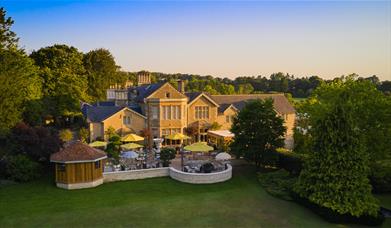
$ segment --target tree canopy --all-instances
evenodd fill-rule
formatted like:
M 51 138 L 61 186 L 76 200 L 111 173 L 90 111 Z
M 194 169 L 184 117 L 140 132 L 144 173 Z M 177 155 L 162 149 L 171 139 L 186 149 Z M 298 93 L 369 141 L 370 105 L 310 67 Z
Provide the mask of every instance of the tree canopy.
M 306 163 L 295 186 L 295 190 L 300 196 L 308 199 L 312 202 L 342 214 L 349 214 L 357 217 L 365 215 L 377 216 L 379 207 L 375 199 L 371 194 L 371 187 L 368 180 L 369 164 L 369 155 L 362 140 L 363 136 L 357 123 L 354 116 L 355 108 L 350 94 L 345 92 L 336 95 L 338 102 L 334 103 L 321 117 L 317 119 L 313 126 L 313 152 Z
M 83 64 L 83 54 L 76 49 L 76 48 L 65 45 L 52 45 L 54 46 L 45 47 L 31 53 L 30 57 L 35 61 L 35 63 L 40 69 L 39 74 L 43 81 L 43 85 L 42 89 L 48 113 L 54 116 L 70 115 L 75 112 L 80 112 L 79 103 L 81 101 L 90 101 L 87 91 L 88 85 Z
M 234 120 L 231 130 L 235 135 L 233 142 L 230 146 L 232 151 L 236 152 L 236 156 L 244 156 L 244 158 L 255 163 L 258 167 L 262 165 L 266 165 L 273 161 L 273 153 L 275 149 L 284 145 L 284 136 L 286 128 L 283 126 L 284 120 L 278 116 L 274 109 L 272 99 L 260 100 L 261 99 L 248 102 L 244 108 L 240 111 L 238 115 Z
M 14 23 L 13 19 L 10 17 L 6 17 L 6 12 L 5 10 L 2 6 L 0 9 L 0 49 L 3 50 L 16 50 L 18 46 L 18 43 L 19 39 L 16 34 L 16 33 L 11 30 L 11 28 Z
M 87 76 L 88 86 L 88 94 L 93 100 L 97 101 L 106 99 L 106 90 L 111 85 L 118 82 L 117 77 L 117 71 L 118 67 L 115 62 L 114 58 L 110 52 L 106 49 L 96 49 L 84 54 L 83 61 Z

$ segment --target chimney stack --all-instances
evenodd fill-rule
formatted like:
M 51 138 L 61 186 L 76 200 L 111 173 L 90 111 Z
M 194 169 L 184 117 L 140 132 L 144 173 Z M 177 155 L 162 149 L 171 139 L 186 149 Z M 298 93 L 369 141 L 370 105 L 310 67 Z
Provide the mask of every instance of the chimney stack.
M 178 80 L 178 91 L 184 94 L 185 92 L 185 80 Z
M 138 71 L 137 78 L 137 82 L 138 86 L 146 84 L 150 84 L 151 82 L 151 77 L 149 72 L 145 71 L 140 71 L 139 73 Z

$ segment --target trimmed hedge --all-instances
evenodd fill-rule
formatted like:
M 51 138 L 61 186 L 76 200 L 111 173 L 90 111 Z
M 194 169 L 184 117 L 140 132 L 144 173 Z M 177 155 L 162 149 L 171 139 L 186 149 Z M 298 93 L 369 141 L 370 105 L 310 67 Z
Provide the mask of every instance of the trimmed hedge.
M 258 179 L 262 187 L 271 195 L 278 198 L 289 201 L 292 201 L 291 192 L 294 184 L 297 180 L 297 177 L 295 177 L 289 174 L 289 172 L 283 169 L 280 169 L 280 170 L 264 172 L 259 172 L 258 175 Z
M 306 158 L 306 155 L 302 154 L 294 153 L 290 151 L 285 149 L 280 148 L 278 149 L 277 149 L 275 153 L 276 153 L 278 157 L 277 162 L 277 166 L 286 170 L 292 175 L 299 175 L 300 172 L 303 166 L 304 162 Z
M 383 160 L 385 161 L 378 162 L 372 165 L 371 168 L 371 172 L 369 176 L 370 181 L 372 186 L 375 193 L 387 193 L 391 192 L 391 160 Z
M 307 199 L 299 196 L 298 194 L 292 192 L 292 198 L 298 203 L 308 208 L 329 222 L 333 223 L 354 224 L 358 224 L 370 226 L 379 226 L 384 222 L 385 218 L 379 210 L 377 216 L 372 216 L 366 215 L 358 217 L 353 216 L 349 214 L 340 214 L 330 209 L 311 202 Z

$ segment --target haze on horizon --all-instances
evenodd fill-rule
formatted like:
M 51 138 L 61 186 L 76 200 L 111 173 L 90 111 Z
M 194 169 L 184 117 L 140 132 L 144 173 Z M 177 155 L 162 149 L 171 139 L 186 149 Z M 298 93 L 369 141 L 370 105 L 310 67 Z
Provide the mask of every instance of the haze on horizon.
M 112 52 L 118 64 L 125 70 L 132 71 L 147 70 L 155 72 L 176 73 L 188 73 L 233 78 L 237 76 L 268 76 L 275 72 L 283 72 L 293 74 L 298 77 L 316 75 L 326 79 L 356 73 L 363 77 L 376 75 L 382 80 L 391 80 L 391 1 L 363 2 L 359 1 L 333 2 L 324 1 L 284 2 L 280 1 L 272 2 L 179 2 L 77 1 L 2 1 L 2 5 L 16 22 L 13 29 L 20 38 L 20 43 L 28 52 L 57 43 L 71 45 L 84 52 L 98 48 L 106 48 Z

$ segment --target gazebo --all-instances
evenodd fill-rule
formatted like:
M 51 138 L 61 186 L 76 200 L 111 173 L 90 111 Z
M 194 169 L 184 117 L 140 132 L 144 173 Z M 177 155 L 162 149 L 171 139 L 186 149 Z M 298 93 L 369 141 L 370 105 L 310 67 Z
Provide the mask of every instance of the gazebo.
M 79 141 L 77 141 L 70 144 L 58 152 L 51 155 L 50 160 L 51 162 L 55 163 L 55 179 L 57 187 L 67 189 L 74 189 L 89 188 L 97 186 L 103 183 L 103 159 L 107 158 L 106 154 L 102 151 L 89 146 Z

